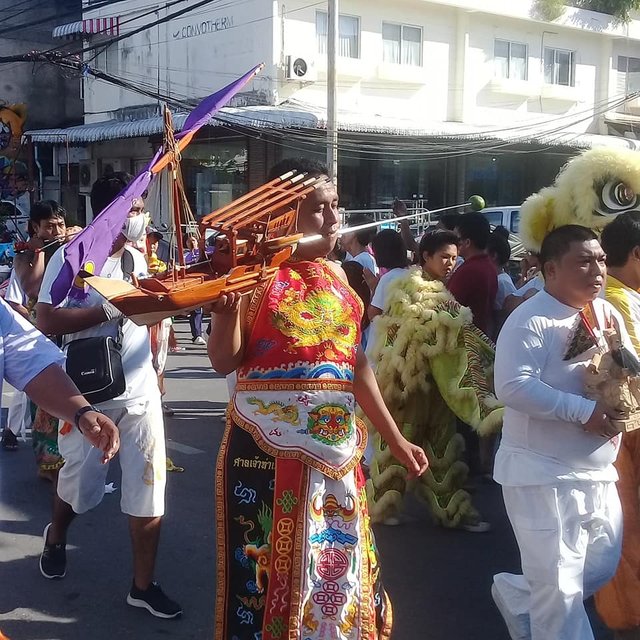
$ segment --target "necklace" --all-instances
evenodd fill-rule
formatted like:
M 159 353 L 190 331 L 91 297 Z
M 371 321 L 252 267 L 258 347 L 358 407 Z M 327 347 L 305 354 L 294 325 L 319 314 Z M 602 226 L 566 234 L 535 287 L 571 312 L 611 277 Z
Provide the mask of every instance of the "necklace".
M 118 267 L 120 263 L 119 259 L 114 258 L 112 257 L 108 257 L 105 266 L 110 262 L 109 269 L 108 273 L 103 274 L 101 277 L 112 278 Z

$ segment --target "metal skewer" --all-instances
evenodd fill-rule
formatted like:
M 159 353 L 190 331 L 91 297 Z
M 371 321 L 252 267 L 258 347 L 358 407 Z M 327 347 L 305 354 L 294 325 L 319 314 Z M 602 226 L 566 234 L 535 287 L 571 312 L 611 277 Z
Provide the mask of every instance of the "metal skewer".
M 381 220 L 350 227 L 342 227 L 337 231 L 338 235 L 354 232 L 387 224 L 410 219 L 436 213 L 440 213 L 449 210 L 470 207 L 475 210 L 479 210 L 484 207 L 484 201 L 482 201 L 482 207 L 478 208 L 480 202 L 471 200 L 465 203 L 420 212 L 403 216 Z M 316 234 L 311 236 L 305 236 L 298 241 L 298 245 L 316 241 L 324 237 L 320 234 Z M 478 196 L 473 197 L 478 199 Z

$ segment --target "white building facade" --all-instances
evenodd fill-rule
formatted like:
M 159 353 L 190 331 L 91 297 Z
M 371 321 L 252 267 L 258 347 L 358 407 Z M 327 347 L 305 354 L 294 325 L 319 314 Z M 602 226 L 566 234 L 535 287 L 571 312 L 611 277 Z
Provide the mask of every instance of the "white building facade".
M 553 23 L 540 19 L 533 0 L 340 0 L 338 55 L 338 122 L 340 130 L 339 175 L 343 200 L 351 208 L 387 206 L 393 198 L 423 197 L 433 207 L 456 202 L 473 192 L 481 192 L 491 204 L 515 203 L 550 180 L 570 154 L 581 148 L 602 144 L 636 148 L 635 130 L 640 122 L 640 98 L 632 97 L 640 88 L 640 20 L 617 26 L 608 15 L 569 8 Z M 167 9 L 147 0 L 125 0 L 114 7 L 85 8 L 84 23 L 59 27 L 67 32 L 75 30 L 93 50 L 84 53 L 85 63 L 122 81 L 124 87 L 87 76 L 84 81 L 85 126 L 58 132 L 33 132 L 34 142 L 60 144 L 59 160 L 78 162 L 80 182 L 88 182 L 108 165 L 135 172 L 160 140 L 159 104 L 166 98 L 177 104 L 191 103 L 214 91 L 263 61 L 265 68 L 212 127 L 208 127 L 190 147 L 185 159 L 186 180 L 196 213 L 204 213 L 264 181 L 269 166 L 285 155 L 323 155 L 327 85 L 327 18 L 325 2 L 256 0 L 174 4 Z M 86 23 L 111 25 L 101 33 L 87 37 Z M 116 23 L 119 40 L 113 42 Z

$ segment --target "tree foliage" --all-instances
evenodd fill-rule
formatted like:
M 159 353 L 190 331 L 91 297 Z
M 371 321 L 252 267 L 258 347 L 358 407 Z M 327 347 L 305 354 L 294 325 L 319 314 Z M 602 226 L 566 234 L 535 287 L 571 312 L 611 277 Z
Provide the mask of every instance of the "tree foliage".
M 624 22 L 628 22 L 631 18 L 631 11 L 640 10 L 640 0 L 536 0 L 535 10 L 538 15 L 545 20 L 552 21 L 558 18 L 562 13 L 565 6 L 571 6 L 599 12 L 613 16 L 617 21 Z
M 621 21 L 626 22 L 630 20 L 630 12 L 640 9 L 640 0 L 573 0 L 571 4 L 578 7 L 611 15 Z

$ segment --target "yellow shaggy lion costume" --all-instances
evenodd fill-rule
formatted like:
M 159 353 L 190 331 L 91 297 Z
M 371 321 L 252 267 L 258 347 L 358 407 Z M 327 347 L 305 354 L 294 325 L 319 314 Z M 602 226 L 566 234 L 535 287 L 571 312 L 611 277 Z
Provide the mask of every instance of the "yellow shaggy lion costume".
M 524 246 L 538 252 L 545 236 L 553 229 L 568 224 L 578 224 L 599 231 L 619 214 L 627 211 L 640 210 L 640 153 L 635 151 L 603 148 L 597 148 L 586 152 L 569 161 L 555 179 L 554 184 L 529 197 L 521 207 L 520 233 Z
M 372 326 L 372 343 L 367 350 L 386 405 L 408 439 L 424 448 L 430 463 L 429 469 L 417 482 L 416 491 L 429 505 L 436 521 L 447 528 L 477 523 L 480 519 L 468 493 L 462 489 L 468 473 L 467 465 L 461 460 L 465 442 L 456 430 L 456 416 L 484 435 L 501 427 L 502 412 L 492 389 L 494 349 L 491 341 L 472 324 L 471 310 L 459 305 L 441 282 L 426 279 L 420 268 L 414 268 L 390 285 L 384 314 L 376 317 Z M 367 489 L 371 517 L 374 522 L 387 520 L 398 515 L 406 487 L 406 469 L 395 460 L 379 435 L 373 434 L 374 453 Z

